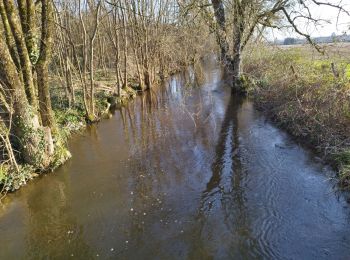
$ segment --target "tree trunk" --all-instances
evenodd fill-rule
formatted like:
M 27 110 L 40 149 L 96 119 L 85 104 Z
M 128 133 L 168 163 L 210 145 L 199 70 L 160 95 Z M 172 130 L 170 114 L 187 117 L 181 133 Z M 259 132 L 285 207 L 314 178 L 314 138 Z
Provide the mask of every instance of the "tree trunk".
M 0 5 L 1 9 L 5 7 L 6 13 L 5 13 L 6 17 L 2 17 L 3 19 L 7 19 L 8 24 L 10 25 L 14 40 L 15 40 L 17 50 L 21 66 L 21 70 L 23 77 L 25 88 L 26 94 L 28 98 L 30 104 L 35 108 L 37 107 L 37 98 L 35 92 L 35 88 L 32 71 L 32 66 L 29 56 L 30 58 L 26 44 L 24 35 L 23 34 L 20 22 L 16 13 L 16 6 L 13 0 L 1 0 L 2 2 Z
M 225 63 L 225 65 L 231 68 L 231 64 L 232 60 L 229 54 L 229 45 L 227 41 L 226 30 L 226 25 L 225 12 L 223 2 L 222 0 L 212 0 L 212 3 L 217 26 L 215 31 L 217 42 L 219 46 L 221 54 L 221 61 Z
M 90 109 L 89 108 L 90 112 L 89 118 L 91 122 L 94 122 L 96 120 L 95 111 L 95 95 L 94 76 L 94 36 L 90 41 L 90 55 L 89 59 L 90 67 L 90 88 L 89 97 L 90 97 L 89 101 Z
M 75 92 L 72 77 L 72 72 L 71 70 L 69 58 L 67 52 L 66 55 L 66 59 L 65 64 L 66 62 L 65 69 L 66 86 L 69 93 L 69 106 L 75 105 Z
M 30 59 L 33 65 L 37 62 L 38 56 L 38 50 L 35 38 L 36 34 L 36 28 L 34 18 L 35 20 L 35 5 L 34 0 L 17 0 L 20 18 L 23 32 Z
M 232 62 L 232 66 L 233 70 L 232 69 L 233 77 L 233 87 L 235 91 L 241 92 L 242 90 L 241 70 L 241 39 L 239 36 L 235 39 L 234 46 L 234 54 Z
M 241 76 L 241 72 L 242 46 L 242 39 L 244 31 L 244 9 L 245 5 L 241 6 L 239 1 L 235 0 L 234 3 L 234 7 L 233 30 L 233 57 L 232 61 L 233 81 L 233 90 L 237 92 L 238 93 L 243 93 L 244 91 L 243 87 L 244 88 Z
M 31 106 L 28 101 L 25 90 L 25 87 L 22 83 L 17 73 L 16 66 L 12 60 L 8 49 L 0 36 L 0 77 L 3 81 L 4 87 L 11 90 L 13 103 L 13 120 L 12 133 L 15 137 L 16 147 L 20 154 L 24 162 L 29 164 L 38 169 L 45 169 L 49 166 L 53 152 L 53 142 L 49 128 L 40 127 L 39 118 L 36 109 Z
M 38 87 L 39 105 L 39 109 L 43 126 L 45 126 L 51 128 L 55 128 L 55 120 L 54 120 L 52 108 L 50 94 L 49 90 L 49 86 L 48 71 L 47 64 L 38 64 L 36 67 L 38 82 Z
M 128 41 L 127 36 L 126 19 L 126 15 L 122 8 L 122 18 L 124 30 L 124 78 L 123 89 L 125 89 L 126 88 L 128 84 L 127 72 L 127 68 L 128 50 Z
M 53 130 L 55 130 L 55 123 L 52 110 L 50 94 L 49 90 L 49 86 L 48 67 L 51 56 L 53 40 L 52 38 L 53 14 L 53 8 L 51 0 L 42 0 L 42 32 L 41 39 L 40 54 L 39 59 L 36 65 L 36 69 L 38 81 L 39 109 L 43 126 L 51 128 Z

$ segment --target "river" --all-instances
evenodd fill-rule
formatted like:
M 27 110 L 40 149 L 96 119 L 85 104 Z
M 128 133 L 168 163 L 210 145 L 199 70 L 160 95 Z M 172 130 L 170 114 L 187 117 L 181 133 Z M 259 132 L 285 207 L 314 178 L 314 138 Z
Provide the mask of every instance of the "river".
M 74 158 L 53 173 L 38 178 L 16 193 L 7 196 L 0 209 L 0 259 L 220 259 L 350 259 L 350 211 L 345 196 L 334 188 L 334 172 L 328 167 L 311 151 L 300 145 L 287 134 L 275 126 L 255 109 L 251 101 L 231 95 L 229 82 L 225 81 L 221 69 L 210 60 L 203 66 L 197 66 L 184 73 L 172 76 L 164 86 L 147 93 L 111 115 L 111 118 L 75 135 L 68 143 Z

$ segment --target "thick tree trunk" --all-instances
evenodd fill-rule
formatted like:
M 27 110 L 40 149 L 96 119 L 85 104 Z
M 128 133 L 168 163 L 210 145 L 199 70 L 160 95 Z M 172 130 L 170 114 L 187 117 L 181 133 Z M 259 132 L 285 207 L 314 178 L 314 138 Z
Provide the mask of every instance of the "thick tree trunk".
M 216 27 L 216 31 L 215 31 L 217 42 L 219 46 L 221 54 L 221 61 L 225 63 L 225 64 L 228 68 L 232 68 L 231 63 L 232 63 L 232 59 L 229 54 L 229 45 L 227 41 L 226 24 L 225 11 L 224 7 L 223 2 L 222 0 L 212 0 L 212 3 L 217 26 Z
M 4 87 L 11 90 L 13 103 L 13 120 L 12 133 L 15 137 L 16 147 L 19 152 L 20 150 L 21 157 L 25 163 L 27 163 L 39 169 L 45 169 L 49 166 L 53 152 L 53 143 L 50 130 L 49 128 L 40 127 L 39 119 L 37 112 L 29 103 L 26 95 L 25 88 L 18 75 L 15 64 L 12 60 L 8 49 L 0 36 L 0 78 L 2 79 Z
M 35 108 L 37 107 L 37 100 L 34 82 L 32 72 L 32 66 L 29 56 L 30 58 L 26 44 L 24 34 L 23 34 L 20 22 L 16 13 L 16 6 L 13 0 L 1 0 L 2 2 L 0 5 L 2 10 L 3 6 L 6 13 L 6 17 L 2 17 L 3 19 L 7 19 L 8 24 L 10 25 L 14 40 L 15 40 L 17 50 L 21 66 L 21 71 L 23 75 L 23 79 L 27 96 L 30 104 Z
M 238 93 L 244 93 L 244 88 L 241 75 L 242 50 L 243 48 L 242 38 L 244 33 L 244 7 L 246 6 L 241 6 L 239 1 L 237 0 L 234 3 L 234 7 L 233 30 L 233 57 L 232 61 L 233 81 L 233 90 Z

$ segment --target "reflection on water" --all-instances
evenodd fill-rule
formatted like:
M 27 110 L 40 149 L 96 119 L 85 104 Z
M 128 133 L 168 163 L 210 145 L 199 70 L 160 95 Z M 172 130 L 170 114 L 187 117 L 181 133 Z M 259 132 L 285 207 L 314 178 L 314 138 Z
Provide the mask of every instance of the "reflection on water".
M 0 259 L 41 259 L 45 258 L 66 259 L 70 257 L 80 259 L 114 258 L 127 259 L 310 259 L 347 259 L 350 253 L 350 230 L 349 209 L 341 194 L 336 195 L 329 180 L 333 173 L 280 130 L 276 128 L 257 112 L 250 101 L 231 94 L 225 76 L 212 60 L 207 60 L 200 66 L 189 68 L 188 72 L 172 76 L 164 86 L 146 93 L 120 110 L 114 112 L 111 119 L 103 122 L 74 137 L 69 145 L 74 157 L 54 174 L 42 177 L 15 194 L 11 194 L 0 210 Z

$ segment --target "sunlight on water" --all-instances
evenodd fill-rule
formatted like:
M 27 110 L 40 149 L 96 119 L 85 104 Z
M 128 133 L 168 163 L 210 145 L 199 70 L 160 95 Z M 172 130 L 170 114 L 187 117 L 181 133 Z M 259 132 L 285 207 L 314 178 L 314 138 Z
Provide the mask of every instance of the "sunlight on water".
M 190 68 L 189 72 L 173 76 L 162 87 L 152 90 L 120 110 L 115 111 L 111 119 L 106 120 L 82 133 L 76 135 L 70 143 L 73 159 L 54 173 L 40 178 L 18 192 L 7 197 L 4 205 L 0 210 L 0 259 L 10 259 L 74 258 L 81 259 L 109 258 L 132 259 L 325 259 L 347 259 L 350 254 L 350 213 L 343 196 L 334 190 L 330 178 L 334 173 L 315 159 L 312 153 L 302 148 L 283 132 L 275 127 L 256 111 L 251 101 L 231 95 L 228 82 L 215 62 L 208 60 L 203 65 Z

